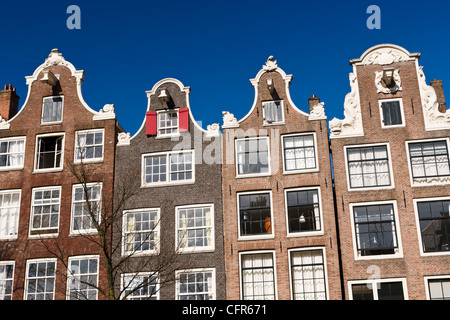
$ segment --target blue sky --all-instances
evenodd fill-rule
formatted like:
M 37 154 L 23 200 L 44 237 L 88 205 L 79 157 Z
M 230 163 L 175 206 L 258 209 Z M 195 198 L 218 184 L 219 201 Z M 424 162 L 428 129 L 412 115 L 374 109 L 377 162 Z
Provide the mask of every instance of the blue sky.
M 53 48 L 58 48 L 65 58 L 86 73 L 83 91 L 84 100 L 95 110 L 99 110 L 107 103 L 114 103 L 120 124 L 133 135 L 141 125 L 147 105 L 146 90 L 150 90 L 157 81 L 169 77 L 177 78 L 186 86 L 191 86 L 191 106 L 195 119 L 202 122 L 204 128 L 211 123 L 222 123 L 222 110 L 230 111 L 239 119 L 247 113 L 253 103 L 254 91 L 249 80 L 255 76 L 269 56 L 273 55 L 282 69 L 293 76 L 290 94 L 297 107 L 309 113 L 308 98 L 314 94 L 324 101 L 329 121 L 334 117 L 342 118 L 344 97 L 350 90 L 347 74 L 352 71 L 347 61 L 359 57 L 368 47 L 383 43 L 393 43 L 422 54 L 420 61 L 428 81 L 436 78 L 443 80 L 445 90 L 450 83 L 450 24 L 448 20 L 450 1 L 423 1 L 385 0 L 333 1 L 328 0 L 302 1 L 229 0 L 117 1 L 60 1 L 10 1 L 2 3 L 0 14 L 0 29 L 2 33 L 0 56 L 0 85 L 12 83 L 24 103 L 27 91 L 24 77 L 31 74 L 45 59 Z M 369 30 L 366 26 L 368 5 L 379 5 L 381 12 L 381 30 Z M 73 4 L 81 8 L 81 30 L 69 30 L 65 24 L 70 15 L 66 13 L 67 7 Z

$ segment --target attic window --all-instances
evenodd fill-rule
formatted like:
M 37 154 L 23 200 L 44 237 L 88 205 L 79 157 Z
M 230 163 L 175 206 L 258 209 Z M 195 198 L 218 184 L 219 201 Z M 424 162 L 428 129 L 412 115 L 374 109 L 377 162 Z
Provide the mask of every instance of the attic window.
M 63 102 L 63 97 L 59 96 L 56 96 L 52 97 L 47 97 L 43 99 L 43 106 L 41 123 L 44 124 L 55 124 L 60 123 L 62 122 Z
M 264 124 L 271 124 L 273 125 L 280 124 L 284 123 L 283 108 L 283 102 L 282 100 L 278 100 L 276 101 L 268 101 L 262 102 L 263 116 L 264 120 Z

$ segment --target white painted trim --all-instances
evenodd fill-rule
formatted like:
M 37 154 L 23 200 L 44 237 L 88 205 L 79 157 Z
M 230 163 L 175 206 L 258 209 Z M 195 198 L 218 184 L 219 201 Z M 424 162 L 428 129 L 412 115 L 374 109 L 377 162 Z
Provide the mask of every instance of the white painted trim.
M 351 226 L 354 257 L 355 261 L 366 260 L 373 260 L 394 259 L 403 258 L 402 240 L 399 221 L 399 216 L 397 204 L 397 200 L 387 200 L 383 201 L 375 201 L 367 202 L 349 203 L 349 208 L 350 220 Z M 392 204 L 393 208 L 393 212 L 395 225 L 396 235 L 397 244 L 398 248 L 394 250 L 394 254 L 386 254 L 371 256 L 358 256 L 358 250 L 354 218 L 354 207 L 366 206 L 375 205 L 382 205 L 385 204 Z
M 368 64 L 367 60 L 371 54 L 378 50 L 379 51 L 387 52 L 390 51 L 396 55 L 403 60 L 411 61 L 416 60 L 420 57 L 420 53 L 411 53 L 403 47 L 394 44 L 384 43 L 386 44 L 381 44 L 373 46 L 368 49 L 363 53 L 359 59 L 354 59 L 350 60 L 350 64 L 359 65 L 363 65 Z
M 320 186 L 312 186 L 310 187 L 301 187 L 284 189 L 285 212 L 286 230 L 287 237 L 299 237 L 316 236 L 325 234 L 324 233 L 323 216 L 322 202 L 321 191 Z M 316 190 L 318 194 L 319 214 L 320 226 L 320 230 L 311 231 L 295 232 L 289 232 L 288 206 L 287 193 L 295 191 L 309 191 Z
M 20 189 L 9 189 L 7 190 L 0 190 L 0 195 L 2 194 L 6 194 L 19 193 L 19 202 L 18 209 L 19 211 L 17 216 L 16 221 L 15 229 L 16 233 L 15 235 L 3 236 L 0 235 L 0 240 L 16 240 L 18 237 L 19 222 L 20 218 L 20 213 L 22 197 L 22 190 Z
M 70 296 L 70 292 L 69 291 L 70 287 L 70 283 L 72 279 L 72 274 L 70 268 L 69 270 L 70 266 L 72 260 L 80 260 L 93 259 L 97 259 L 97 270 L 96 275 L 97 281 L 94 288 L 93 286 L 88 285 L 89 288 L 91 288 L 96 291 L 96 301 L 98 298 L 98 290 L 96 287 L 98 287 L 99 279 L 100 256 L 98 255 L 78 255 L 74 256 L 68 256 L 67 273 L 66 294 L 66 300 L 69 300 Z
M 98 230 L 94 228 L 85 230 L 85 229 L 75 231 L 73 228 L 74 212 L 75 190 L 77 188 L 84 188 L 82 184 L 73 184 L 72 186 L 71 209 L 70 224 L 69 235 L 72 236 L 88 235 L 93 234 L 98 234 Z M 102 192 L 103 194 L 103 183 L 101 182 L 93 182 L 91 183 L 86 183 L 86 188 L 92 187 L 95 186 L 99 186 L 100 188 L 99 211 L 98 219 L 98 223 L 101 223 L 102 201 L 103 197 Z M 88 200 L 84 198 L 83 203 L 84 203 Z M 83 197 L 84 195 L 84 189 L 83 191 Z
M 347 187 L 347 191 L 351 192 L 358 191 L 365 191 L 385 189 L 394 189 L 395 187 L 391 153 L 390 148 L 390 142 L 383 142 L 381 143 L 376 143 L 356 145 L 348 145 L 344 146 L 344 153 L 346 172 Z M 391 185 L 387 186 L 378 186 L 364 187 L 350 188 L 350 177 L 348 163 L 347 149 L 358 148 L 371 147 L 375 147 L 378 146 L 386 146 L 388 158 L 388 162 L 389 170 Z
M 61 217 L 62 190 L 62 186 L 48 186 L 44 187 L 37 187 L 31 189 L 31 202 L 29 218 L 29 226 L 28 239 L 54 238 L 59 236 L 59 228 Z M 35 192 L 40 191 L 44 191 L 46 190 L 59 190 L 59 207 L 58 220 L 57 227 L 53 228 L 49 228 L 43 229 L 39 228 L 37 229 L 33 229 L 33 210 L 35 198 Z M 31 232 L 35 230 L 38 231 L 53 230 L 56 229 L 56 233 L 48 233 L 38 234 L 32 235 Z
M 288 260 L 289 276 L 290 296 L 291 300 L 294 300 L 293 280 L 292 269 L 292 260 L 291 255 L 293 252 L 308 251 L 322 250 L 322 255 L 324 270 L 324 275 L 326 296 L 326 300 L 330 299 L 329 291 L 328 276 L 327 266 L 326 251 L 325 247 L 319 246 L 315 246 L 311 247 L 304 247 L 292 248 L 288 249 Z
M 146 153 L 141 155 L 141 188 L 156 187 L 165 186 L 180 185 L 191 184 L 195 183 L 195 168 L 196 164 L 195 157 L 195 149 L 190 150 L 180 150 L 170 151 L 151 153 Z M 170 181 L 170 155 L 175 154 L 179 154 L 181 153 L 191 153 L 192 165 L 192 178 L 188 180 L 176 181 Z M 167 180 L 166 182 L 148 183 L 145 182 L 145 157 L 160 156 L 164 154 L 167 158 L 166 162 L 167 168 L 166 172 Z
M 450 141 L 449 137 L 443 137 L 441 138 L 424 139 L 418 140 L 406 140 L 405 143 L 406 152 L 408 164 L 408 167 L 410 178 L 411 187 L 419 187 L 447 185 L 450 184 L 450 177 L 447 177 L 446 181 L 431 181 L 422 183 L 414 182 L 414 181 L 411 162 L 410 156 L 409 145 L 411 143 L 416 143 L 440 141 L 446 141 L 448 155 L 450 160 Z M 426 179 L 428 178 L 423 178 Z
M 404 112 L 404 108 L 402 98 L 390 98 L 388 99 L 379 99 L 378 102 L 379 106 L 379 110 L 381 126 L 382 129 L 401 128 L 406 126 L 406 122 Z M 382 105 L 383 102 L 391 102 L 393 101 L 399 101 L 402 124 L 398 125 L 387 125 L 387 127 L 384 123 Z
M 237 192 L 236 195 L 237 199 L 236 204 L 237 202 L 237 227 L 238 241 L 258 240 L 271 239 L 275 238 L 275 228 L 273 206 L 273 201 L 272 190 L 264 190 L 260 191 L 253 191 Z M 241 235 L 240 220 L 240 202 L 239 197 L 242 195 L 267 194 L 268 193 L 270 197 L 270 209 L 271 221 L 270 219 L 271 225 L 271 233 L 264 235 L 248 235 L 250 236 Z
M 427 300 L 431 300 L 429 289 L 429 280 L 450 280 L 450 275 L 435 275 L 433 276 L 425 276 L 424 278 L 425 288 L 426 298 Z
M 74 151 L 74 163 L 78 164 L 79 163 L 83 162 L 84 163 L 94 163 L 103 162 L 104 158 L 105 144 L 105 129 L 103 128 L 93 128 L 95 129 L 79 130 L 75 132 Z M 78 139 L 78 134 L 81 133 L 96 133 L 98 132 L 102 132 L 102 154 L 101 158 L 85 159 L 77 159 L 77 149 L 79 140 Z
M 271 126 L 284 125 L 285 123 L 284 106 L 284 102 L 281 98 L 280 100 L 270 100 L 262 101 L 261 105 L 263 120 L 263 126 Z M 265 104 L 266 104 L 270 102 L 280 102 L 281 104 L 282 116 L 282 120 L 280 121 L 270 123 L 265 121 L 265 107 L 264 109 Z
M 261 254 L 265 254 L 269 253 L 272 254 L 273 264 L 274 287 L 274 293 L 275 299 L 276 301 L 278 297 L 277 290 L 277 270 L 276 255 L 275 250 L 253 250 L 251 251 L 243 251 L 239 252 L 238 258 L 239 276 L 240 299 L 243 300 L 243 291 L 242 282 L 243 278 L 242 271 L 242 256 L 245 255 Z
M 319 172 L 319 167 L 317 141 L 317 137 L 316 132 L 303 132 L 299 133 L 294 133 L 284 134 L 280 135 L 282 150 L 281 149 L 282 156 L 283 175 L 295 174 L 308 173 L 315 172 Z M 307 169 L 287 170 L 286 171 L 285 164 L 285 145 L 284 138 L 287 137 L 297 136 L 301 136 L 304 135 L 313 135 L 315 160 L 316 168 Z
M 65 132 L 54 132 L 56 133 L 51 133 L 37 134 L 35 140 L 34 161 L 33 169 L 33 173 L 43 173 L 54 172 L 63 171 L 64 165 L 65 143 Z M 51 136 L 55 136 L 55 137 L 59 136 L 62 137 L 61 155 L 60 166 L 58 167 L 52 168 L 38 169 L 36 168 L 39 148 L 39 140 L 40 138 L 51 137 Z
M 175 271 L 175 281 L 176 279 L 175 288 L 175 299 L 179 301 L 180 293 L 180 289 L 179 291 L 180 283 L 180 279 L 179 279 L 181 274 L 185 274 L 201 272 L 210 272 L 212 273 L 212 277 L 211 281 L 213 286 L 212 294 L 209 295 L 209 299 L 212 300 L 216 300 L 217 292 L 216 294 L 217 289 L 216 278 L 216 270 L 213 266 L 209 268 L 204 268 L 184 269 L 180 269 Z M 197 294 L 199 293 L 195 293 L 193 294 Z
M 418 239 L 420 254 L 420 255 L 424 257 L 431 256 L 448 256 L 450 255 L 450 251 L 434 252 L 427 252 L 429 253 L 424 252 L 423 247 L 423 243 L 421 231 L 419 215 L 417 203 L 422 202 L 443 201 L 448 201 L 450 200 L 450 196 L 445 196 L 445 197 L 423 198 L 419 198 L 413 199 L 414 215 L 415 215 L 416 227 Z
M 151 271 L 147 271 L 143 272 L 137 272 L 133 273 L 133 272 L 122 273 L 120 276 L 120 283 L 121 299 L 123 299 L 125 295 L 124 289 L 125 291 L 124 282 L 124 278 L 128 276 L 134 277 L 145 276 L 153 276 L 157 278 L 156 287 L 156 300 L 160 300 L 160 293 L 159 295 L 160 289 L 160 277 L 159 272 Z M 132 300 L 127 298 L 126 300 Z
M 64 95 L 56 95 L 54 96 L 49 96 L 43 97 L 42 101 L 41 116 L 40 122 L 41 126 L 51 125 L 62 124 L 64 115 Z M 59 121 L 43 122 L 44 110 L 45 100 L 47 99 L 51 99 L 54 98 L 61 98 L 62 100 L 61 116 L 61 120 Z
M 235 153 L 234 157 L 235 161 L 235 178 L 245 178 L 260 177 L 264 177 L 271 176 L 271 158 L 270 141 L 269 136 L 258 136 L 254 137 L 247 137 L 237 138 L 234 140 L 235 148 Z M 266 139 L 267 141 L 267 150 L 268 172 L 262 173 L 261 173 L 239 174 L 239 168 L 237 147 L 237 143 L 238 141 L 247 140 L 258 140 L 260 139 Z
M 400 282 L 402 283 L 404 299 L 409 300 L 408 296 L 407 283 L 406 278 L 378 278 L 380 279 L 376 279 L 354 280 L 349 280 L 347 283 L 348 286 L 349 300 L 353 300 L 353 296 L 352 287 L 353 284 L 371 284 L 372 286 L 374 300 L 378 300 L 378 293 L 376 289 L 378 283 L 395 282 Z
M 195 204 L 175 206 L 175 252 L 182 254 L 194 253 L 207 252 L 215 252 L 215 227 L 214 223 L 215 215 L 214 203 L 207 203 L 205 204 Z M 211 241 L 212 245 L 209 246 L 199 247 L 196 246 L 192 248 L 180 248 L 179 243 L 180 240 L 178 235 L 179 229 L 178 223 L 179 219 L 178 215 L 180 209 L 189 209 L 192 208 L 210 208 L 211 232 Z M 204 229 L 204 227 L 201 228 Z
M 156 111 L 157 115 L 157 129 L 156 127 L 157 133 L 155 139 L 168 138 L 176 137 L 180 137 L 179 122 L 179 107 L 178 109 L 170 110 L 160 110 Z M 165 114 L 167 113 L 176 113 L 177 117 L 177 131 L 176 133 L 164 134 L 160 134 L 159 132 L 161 129 L 159 125 L 160 121 L 160 116 L 161 114 Z
M 27 300 L 29 271 L 29 264 L 32 263 L 53 262 L 55 263 L 54 277 L 53 290 L 53 295 L 52 300 L 54 300 L 55 296 L 56 287 L 58 271 L 57 272 L 57 267 L 58 263 L 57 258 L 38 258 L 34 259 L 30 259 L 26 260 L 26 266 L 23 293 L 23 300 Z
M 24 168 L 25 159 L 26 149 L 26 136 L 12 136 L 14 137 L 10 137 L 0 138 L 0 144 L 1 142 L 10 141 L 16 141 L 23 140 L 24 142 L 23 160 L 23 164 L 21 166 L 17 166 L 13 167 L 14 166 L 7 167 L 9 166 L 1 167 L 0 166 L 0 171 L 7 171 L 20 170 Z

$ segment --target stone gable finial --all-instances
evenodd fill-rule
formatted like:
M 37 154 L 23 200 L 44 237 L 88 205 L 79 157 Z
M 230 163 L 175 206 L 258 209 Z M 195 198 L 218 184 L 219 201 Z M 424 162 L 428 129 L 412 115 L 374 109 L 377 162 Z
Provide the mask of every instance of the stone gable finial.
M 265 71 L 272 71 L 278 68 L 277 64 L 277 60 L 276 59 L 275 61 L 273 56 L 269 56 L 269 57 L 266 62 L 262 67 Z

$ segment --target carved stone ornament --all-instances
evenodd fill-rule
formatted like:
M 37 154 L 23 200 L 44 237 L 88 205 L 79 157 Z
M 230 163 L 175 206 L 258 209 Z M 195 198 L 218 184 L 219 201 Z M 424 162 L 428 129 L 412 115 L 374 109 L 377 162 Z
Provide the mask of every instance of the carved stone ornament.
M 114 106 L 113 104 L 105 104 L 103 108 L 96 114 L 93 116 L 93 120 L 98 120 L 115 119 L 116 117 L 115 113 Z
M 325 102 L 321 102 L 315 105 L 314 104 L 312 111 L 311 111 L 309 116 L 309 120 L 316 120 L 325 119 L 327 118 L 325 114 L 324 103 Z
M 383 82 L 383 71 L 379 72 L 375 71 L 375 84 L 377 88 L 377 93 L 394 93 L 398 91 L 402 91 L 401 83 L 401 79 L 397 68 L 393 73 L 393 79 L 395 83 L 395 86 L 391 88 L 386 87 Z
M 52 49 L 51 52 L 46 60 L 45 59 L 44 66 L 47 67 L 58 65 L 68 66 L 69 64 L 62 55 L 62 54 L 58 52 L 58 49 Z
M 364 60 L 364 64 L 369 65 L 376 65 L 374 64 L 383 65 L 387 65 L 391 64 L 395 62 L 405 61 L 409 58 L 406 55 L 398 50 L 390 48 L 381 48 L 373 52 L 367 57 Z
M 130 133 L 128 132 L 120 132 L 118 135 L 118 141 L 117 146 L 126 145 L 130 145 Z
M 273 71 L 278 68 L 276 59 L 274 62 L 274 57 L 272 56 L 270 56 L 266 62 L 265 65 L 262 66 L 262 69 L 266 71 Z
M 423 71 L 423 67 L 421 65 L 417 70 L 418 74 L 419 86 L 422 102 L 425 126 L 425 130 L 431 130 L 450 129 L 450 112 L 449 108 L 445 113 L 439 112 L 439 105 L 437 96 L 434 88 L 427 84 L 425 76 Z
M 223 123 L 222 127 L 224 128 L 228 128 L 239 127 L 239 125 L 237 119 L 233 116 L 235 115 L 227 111 L 224 111 L 222 112 L 223 116 Z
M 207 126 L 207 130 L 205 134 L 206 137 L 216 137 L 220 136 L 220 125 L 217 123 L 215 123 Z
M 337 137 L 358 136 L 364 134 L 362 126 L 361 109 L 358 88 L 357 77 L 355 73 L 350 73 L 349 76 L 351 92 L 346 95 L 344 103 L 344 114 L 345 118 L 342 120 L 335 118 L 332 119 L 329 124 L 331 133 L 330 134 L 330 138 Z
M 10 123 L 5 119 L 1 116 L 0 117 L 0 130 L 5 130 L 10 129 Z

